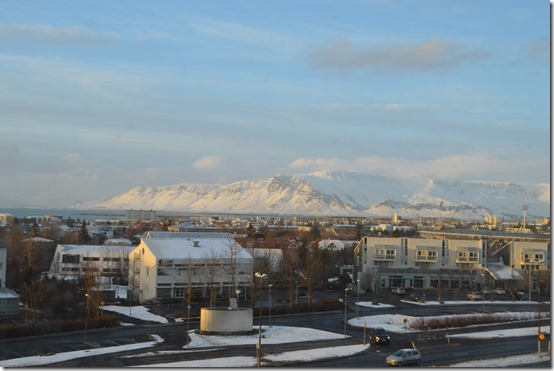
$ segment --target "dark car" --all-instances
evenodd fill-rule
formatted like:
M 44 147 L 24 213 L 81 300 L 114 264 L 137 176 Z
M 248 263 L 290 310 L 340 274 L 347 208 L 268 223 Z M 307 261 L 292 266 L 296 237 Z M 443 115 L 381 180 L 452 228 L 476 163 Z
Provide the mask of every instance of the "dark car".
M 517 292 L 513 294 L 512 297 L 513 300 L 524 301 L 529 301 L 529 295 L 523 292 Z
M 371 328 L 369 331 L 369 341 L 370 343 L 381 344 L 389 344 L 390 342 L 390 337 L 386 330 L 382 328 L 378 327 L 376 328 Z
M 425 297 L 421 294 L 416 293 L 409 295 L 408 300 L 411 301 L 422 303 L 425 302 Z

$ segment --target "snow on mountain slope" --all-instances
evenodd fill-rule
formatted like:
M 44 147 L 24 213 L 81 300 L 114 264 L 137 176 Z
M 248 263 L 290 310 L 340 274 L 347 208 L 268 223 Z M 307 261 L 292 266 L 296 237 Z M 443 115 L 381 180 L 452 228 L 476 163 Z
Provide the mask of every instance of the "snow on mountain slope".
M 546 184 L 523 185 L 507 182 L 481 182 L 430 180 L 423 182 L 400 180 L 376 175 L 339 171 L 331 171 L 297 175 L 282 175 L 263 179 L 245 180 L 223 185 L 200 185 L 184 184 L 162 187 L 138 187 L 100 203 L 97 207 L 110 208 L 134 208 L 198 212 L 300 214 L 389 216 L 395 213 L 407 218 L 416 218 L 421 216 L 446 217 L 469 219 L 481 219 L 490 214 L 516 219 L 522 215 L 521 209 L 523 205 L 529 205 L 528 218 L 550 217 L 550 186 Z M 437 208 L 442 201 L 441 211 Z

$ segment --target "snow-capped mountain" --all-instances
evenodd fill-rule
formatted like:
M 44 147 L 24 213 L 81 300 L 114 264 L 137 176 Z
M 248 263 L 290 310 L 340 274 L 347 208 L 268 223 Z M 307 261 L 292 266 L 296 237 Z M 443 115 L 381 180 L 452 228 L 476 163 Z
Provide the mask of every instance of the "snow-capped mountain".
M 550 216 L 550 184 L 519 184 L 504 182 L 448 181 L 443 180 L 409 181 L 368 174 L 336 171 L 296 175 L 282 175 L 264 179 L 246 180 L 220 185 L 183 184 L 158 187 L 138 187 L 99 203 L 97 207 L 112 209 L 150 209 L 172 211 L 242 213 L 259 213 L 313 215 L 345 215 L 390 216 L 394 213 L 406 218 L 416 218 L 420 216 L 469 219 L 482 219 L 489 214 L 514 219 L 522 218 L 522 205 L 528 205 L 527 215 L 529 219 Z

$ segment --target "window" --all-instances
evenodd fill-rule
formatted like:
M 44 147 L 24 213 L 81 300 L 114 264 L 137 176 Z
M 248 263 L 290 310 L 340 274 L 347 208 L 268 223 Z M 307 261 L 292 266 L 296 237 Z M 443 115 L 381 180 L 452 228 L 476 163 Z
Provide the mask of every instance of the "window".
M 101 259 L 98 257 L 83 257 L 83 261 L 85 262 L 86 261 L 98 261 Z
M 157 297 L 160 298 L 170 298 L 171 296 L 171 288 L 159 288 L 161 287 L 157 288 Z
M 80 256 L 78 255 L 63 254 L 62 258 L 62 262 L 64 263 L 73 264 L 78 264 L 80 261 Z

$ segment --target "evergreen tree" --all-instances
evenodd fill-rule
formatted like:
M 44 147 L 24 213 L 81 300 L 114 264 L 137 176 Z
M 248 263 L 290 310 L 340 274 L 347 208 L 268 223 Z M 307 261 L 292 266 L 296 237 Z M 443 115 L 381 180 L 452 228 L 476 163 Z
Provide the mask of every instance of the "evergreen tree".
M 81 244 L 85 244 L 92 240 L 91 236 L 89 234 L 87 229 L 87 225 L 86 220 L 83 220 L 79 234 L 79 243 Z

